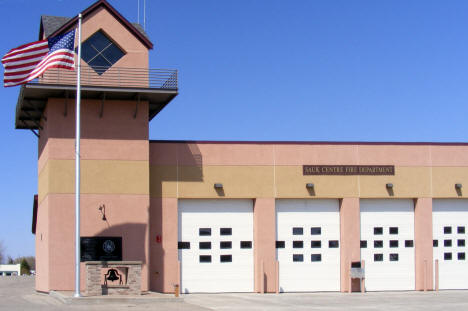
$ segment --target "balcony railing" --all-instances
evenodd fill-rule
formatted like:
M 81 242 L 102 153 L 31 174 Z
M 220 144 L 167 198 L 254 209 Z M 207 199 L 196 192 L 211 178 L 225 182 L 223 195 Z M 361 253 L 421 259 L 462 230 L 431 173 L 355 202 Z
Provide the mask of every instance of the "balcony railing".
M 178 90 L 178 74 L 177 70 L 167 69 L 123 68 L 125 67 L 95 67 L 95 69 L 85 66 L 81 67 L 81 86 L 88 86 L 116 87 L 135 88 L 146 88 L 157 89 Z M 47 84 L 76 85 L 77 75 L 76 70 L 54 69 L 49 69 L 39 78 L 29 83 Z

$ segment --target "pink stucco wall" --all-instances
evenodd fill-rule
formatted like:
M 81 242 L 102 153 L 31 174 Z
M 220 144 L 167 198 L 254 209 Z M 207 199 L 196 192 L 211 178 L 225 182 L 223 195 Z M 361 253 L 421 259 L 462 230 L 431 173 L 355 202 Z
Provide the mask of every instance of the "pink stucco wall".
M 150 282 L 150 288 L 155 291 L 169 293 L 174 291 L 174 284 L 180 284 L 178 272 L 178 251 L 177 247 L 178 237 L 178 202 L 176 198 L 159 198 L 151 197 L 150 226 L 151 237 L 150 242 L 151 263 L 149 276 Z M 157 236 L 161 237 L 161 242 L 157 241 Z
M 123 260 L 138 260 L 143 262 L 142 273 L 142 290 L 148 290 L 148 273 L 149 253 L 147 252 L 149 239 L 148 219 L 149 215 L 149 202 L 147 196 L 125 195 L 114 196 L 102 195 L 81 195 L 81 236 L 123 236 Z M 74 286 L 74 270 L 74 237 L 75 229 L 73 224 L 75 219 L 73 194 L 50 194 L 47 199 L 49 204 L 49 213 L 54 216 L 48 218 L 50 229 L 48 236 L 49 260 L 48 264 L 49 274 L 49 290 L 72 290 Z M 81 289 L 85 291 L 85 266 L 81 263 Z M 102 216 L 98 208 L 103 203 L 106 207 L 106 215 L 107 221 L 102 221 Z M 41 276 L 38 271 L 39 282 L 43 282 Z
M 165 142 L 153 141 L 150 145 L 150 161 L 155 165 L 175 165 L 177 161 L 181 165 L 193 165 L 193 155 L 202 155 L 203 165 L 274 165 L 302 165 L 306 164 L 325 165 L 386 165 L 390 163 L 396 166 L 468 166 L 468 159 L 465 155 L 468 151 L 468 144 L 454 144 L 368 143 L 324 143 L 306 142 L 302 143 L 248 142 L 206 142 L 202 141 L 176 142 Z
M 340 250 L 341 258 L 340 265 L 341 263 L 341 291 L 346 293 L 349 289 L 349 277 L 351 262 L 361 260 L 360 255 L 360 209 L 359 198 L 343 198 L 340 203 L 340 240 L 341 246 Z M 357 290 L 359 289 L 353 288 L 351 290 Z
M 255 287 L 256 292 L 267 292 L 271 293 L 276 292 L 277 287 L 276 262 L 276 250 L 275 246 L 276 236 L 276 223 L 275 200 L 274 198 L 258 198 L 254 200 L 254 253 Z
M 50 270 L 49 251 L 50 247 L 49 242 L 49 201 L 47 197 L 42 203 L 38 205 L 37 215 L 36 230 L 36 237 L 35 241 L 36 251 L 36 273 L 37 277 L 35 278 L 36 282 L 36 290 L 44 292 L 49 292 L 49 280 Z
M 432 198 L 419 198 L 415 200 L 415 223 L 414 221 L 415 229 L 415 275 L 416 281 L 415 288 L 417 290 L 429 290 L 433 289 L 433 242 L 432 209 Z

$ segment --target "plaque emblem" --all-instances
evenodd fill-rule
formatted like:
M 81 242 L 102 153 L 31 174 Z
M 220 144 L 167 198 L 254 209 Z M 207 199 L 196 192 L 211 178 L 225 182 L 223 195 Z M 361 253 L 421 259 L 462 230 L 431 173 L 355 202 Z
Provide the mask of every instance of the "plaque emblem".
M 104 251 L 108 254 L 112 253 L 115 249 L 115 245 L 113 241 L 111 240 L 107 240 L 103 243 L 103 247 L 102 245 Z

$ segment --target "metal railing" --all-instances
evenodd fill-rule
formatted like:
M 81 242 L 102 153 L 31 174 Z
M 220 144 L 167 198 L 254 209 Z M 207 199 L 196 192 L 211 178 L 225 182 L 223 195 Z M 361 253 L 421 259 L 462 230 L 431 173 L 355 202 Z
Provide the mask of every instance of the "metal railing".
M 100 67 L 96 66 L 92 67 L 82 66 L 81 71 L 81 82 L 82 86 L 124 87 L 133 88 L 145 88 L 177 90 L 178 86 L 178 74 L 177 70 L 167 69 L 154 69 L 136 68 L 114 67 Z M 75 85 L 76 83 L 76 70 L 70 70 L 53 68 L 48 70 L 40 77 L 29 83 Z

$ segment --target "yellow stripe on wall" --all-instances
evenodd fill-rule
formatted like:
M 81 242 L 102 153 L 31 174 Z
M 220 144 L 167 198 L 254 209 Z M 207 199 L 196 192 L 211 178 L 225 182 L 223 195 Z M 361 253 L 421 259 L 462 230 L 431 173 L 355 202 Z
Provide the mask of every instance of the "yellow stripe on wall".
M 86 194 L 149 194 L 149 161 L 130 161 L 108 160 L 81 160 L 81 193 Z M 38 185 L 39 203 L 48 193 L 74 193 L 75 175 L 75 160 L 49 160 L 38 176 Z

